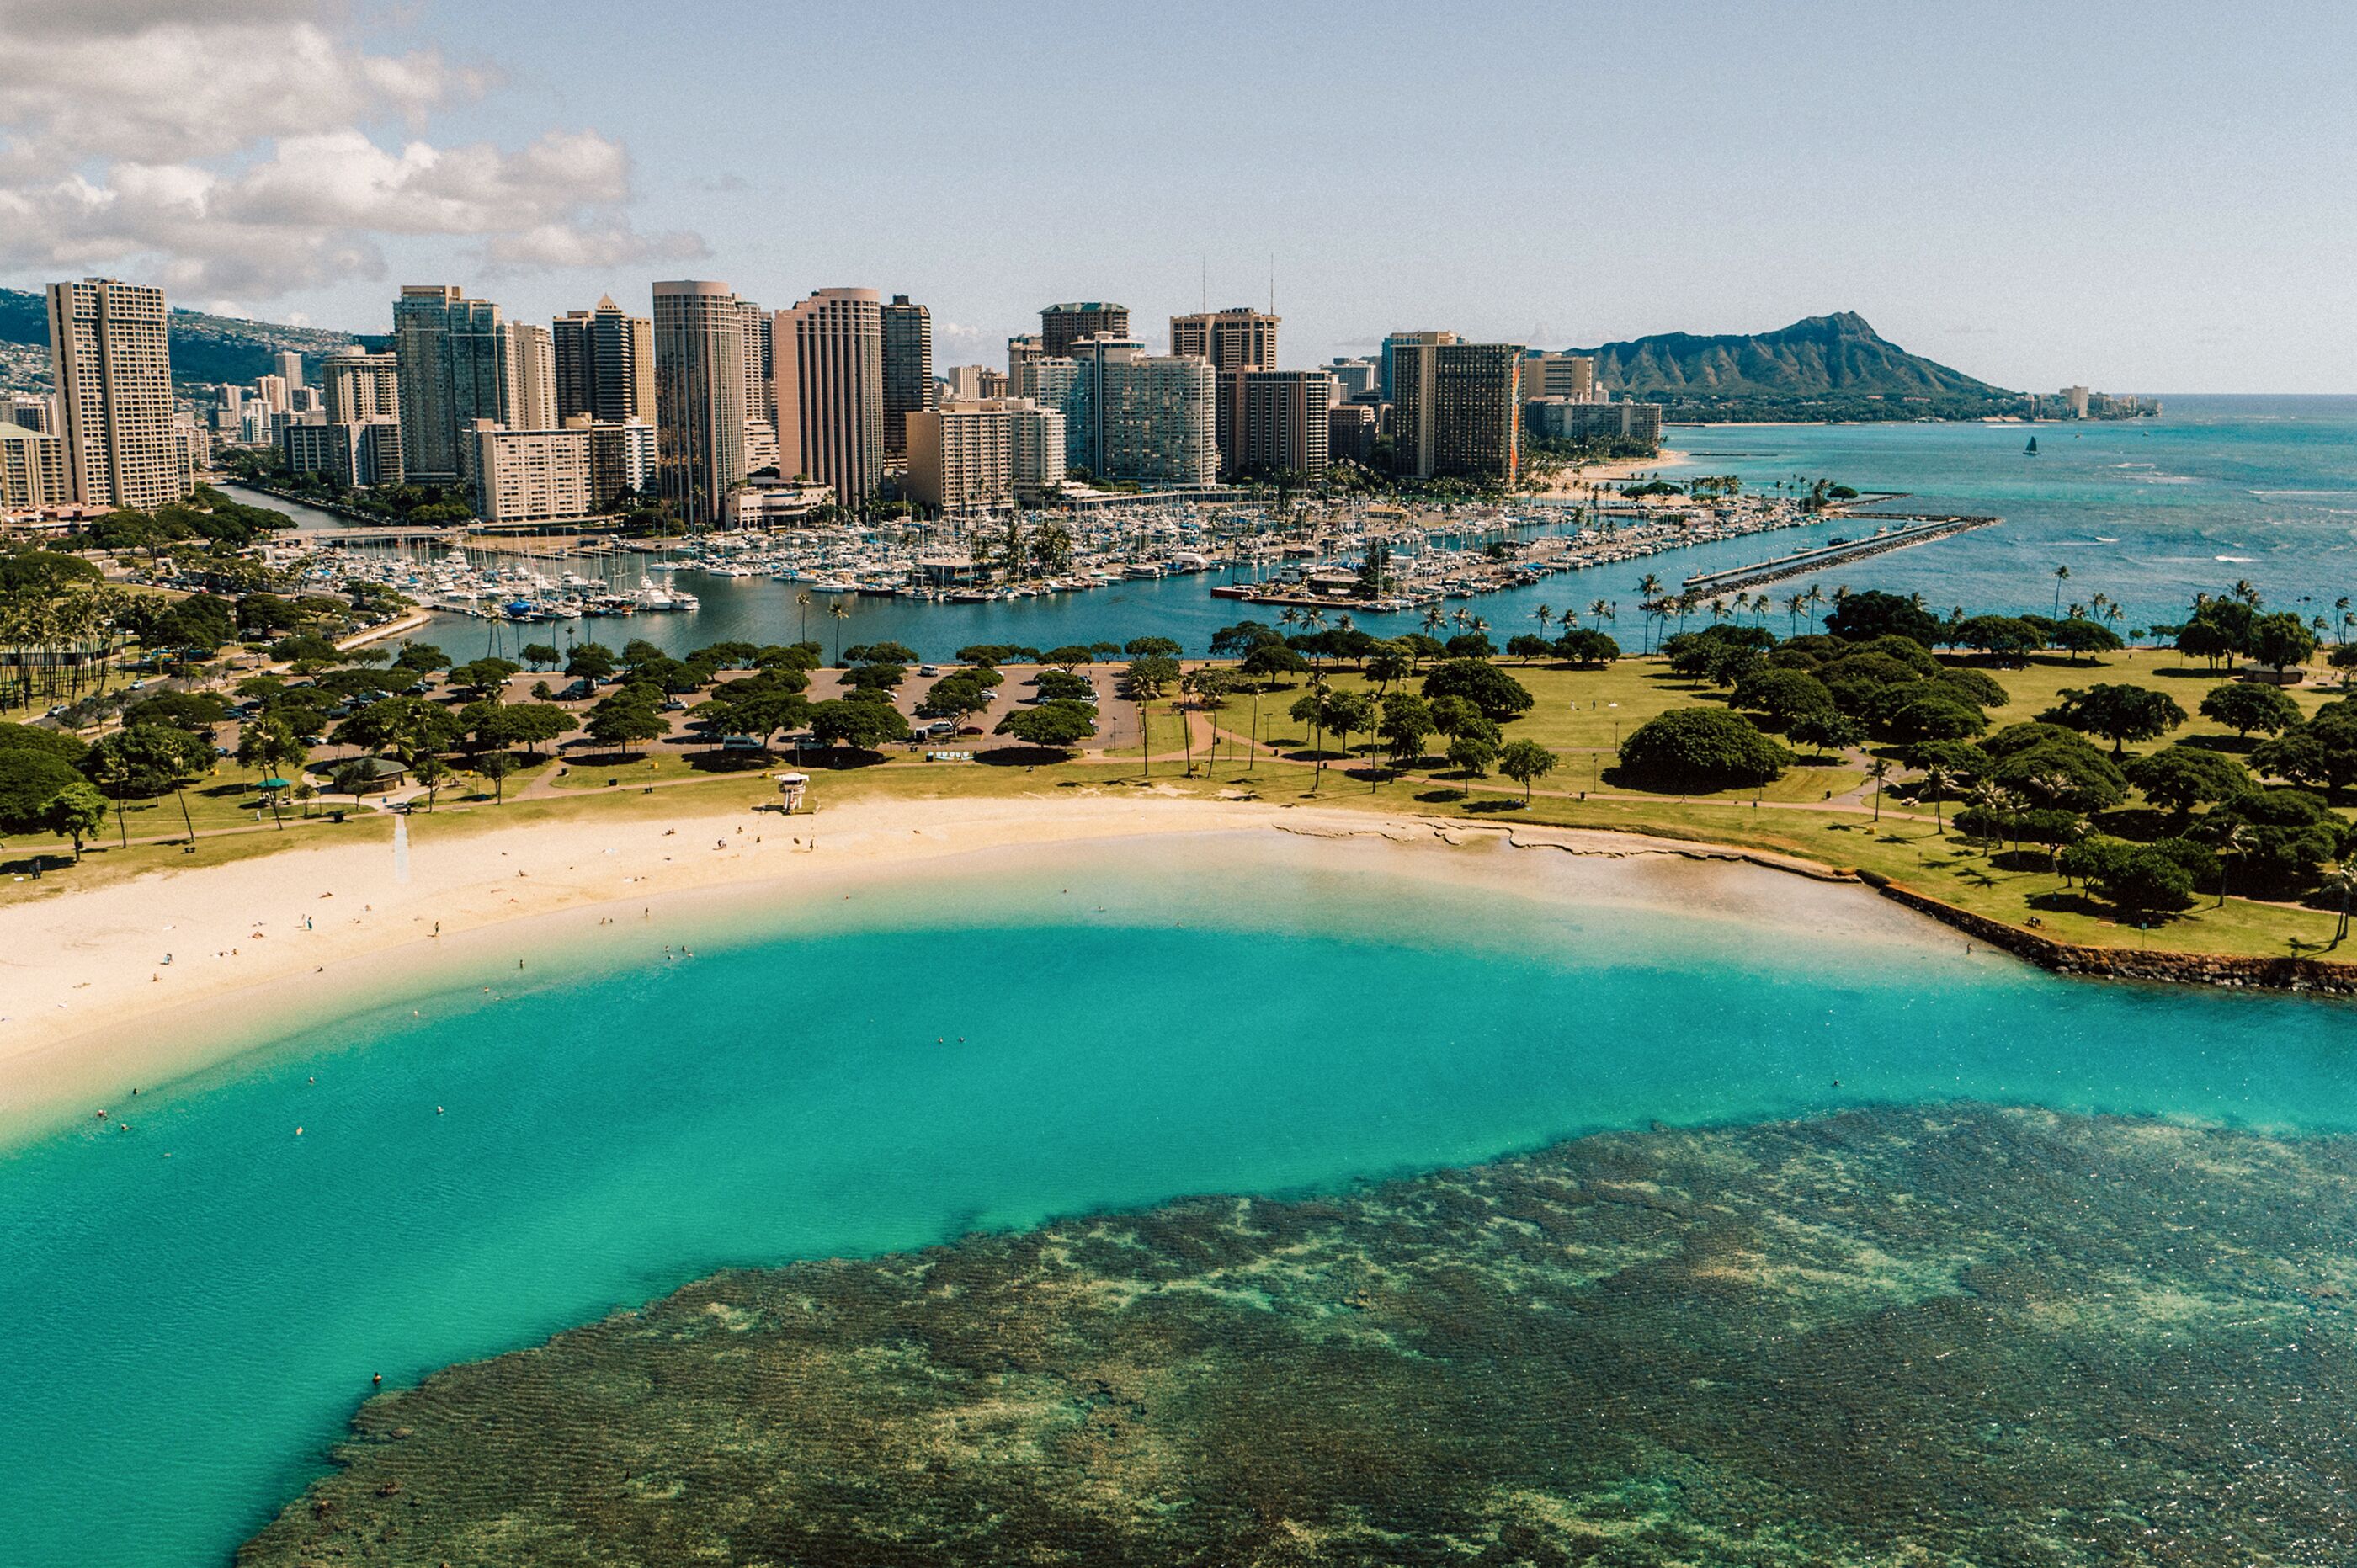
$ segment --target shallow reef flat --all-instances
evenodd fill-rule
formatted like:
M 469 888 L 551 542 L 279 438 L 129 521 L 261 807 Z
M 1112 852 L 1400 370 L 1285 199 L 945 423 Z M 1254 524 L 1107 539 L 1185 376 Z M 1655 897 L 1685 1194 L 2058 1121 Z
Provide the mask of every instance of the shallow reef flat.
M 331 1472 L 241 1552 L 241 1564 L 1520 1564 L 1969 1565 L 2347 1563 L 2357 1550 L 2357 1144 L 1980 1107 L 1878 1108 L 1802 1123 L 1590 1136 L 1528 1156 L 1298 1200 L 1204 1198 L 884 1258 L 726 1273 L 530 1349 L 449 1370 L 363 1406 Z

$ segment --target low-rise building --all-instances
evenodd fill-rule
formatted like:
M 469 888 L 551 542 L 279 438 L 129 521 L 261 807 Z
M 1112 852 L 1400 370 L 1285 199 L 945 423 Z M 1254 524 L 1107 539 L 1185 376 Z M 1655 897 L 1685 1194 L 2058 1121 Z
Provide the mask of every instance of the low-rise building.
M 381 415 L 362 420 L 328 424 L 291 423 L 281 431 L 279 445 L 290 472 L 296 475 L 326 474 L 344 486 L 355 489 L 401 485 L 405 479 L 401 426 L 397 416 Z
M 1063 479 L 1065 439 L 1063 413 L 1026 399 L 952 400 L 938 408 L 909 412 L 909 469 L 903 485 L 909 500 L 944 512 L 967 513 L 999 510 L 1054 489 Z
M 731 527 L 759 529 L 792 528 L 810 524 L 815 512 L 834 503 L 833 487 L 806 479 L 783 478 L 771 475 L 756 475 L 726 496 L 723 520 Z
M 1527 433 L 1534 439 L 1579 443 L 1601 439 L 1623 439 L 1658 445 L 1663 407 L 1658 403 L 1630 402 L 1607 403 L 1561 397 L 1541 399 L 1524 404 Z
M 465 478 L 473 489 L 477 516 L 492 526 L 522 526 L 581 521 L 601 510 L 594 489 L 590 436 L 587 427 L 512 431 L 488 421 L 477 421 L 463 449 L 468 459 Z

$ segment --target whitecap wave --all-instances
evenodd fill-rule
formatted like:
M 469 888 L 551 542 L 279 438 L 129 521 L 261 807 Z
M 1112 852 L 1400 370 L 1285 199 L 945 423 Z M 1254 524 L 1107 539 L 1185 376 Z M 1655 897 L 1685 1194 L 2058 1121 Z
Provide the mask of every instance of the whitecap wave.
M 2211 558 L 2215 562 L 2233 564 L 2255 564 L 2258 558 L 2243 555 L 2218 554 Z

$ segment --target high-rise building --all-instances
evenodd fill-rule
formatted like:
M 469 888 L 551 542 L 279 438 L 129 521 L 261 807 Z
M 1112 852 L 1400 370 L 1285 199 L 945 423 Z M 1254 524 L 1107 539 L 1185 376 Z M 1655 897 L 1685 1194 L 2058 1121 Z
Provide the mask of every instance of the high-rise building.
M 1076 302 L 1048 306 L 1041 310 L 1040 352 L 1049 357 L 1069 355 L 1073 344 L 1082 338 L 1103 334 L 1121 340 L 1129 337 L 1129 311 L 1125 306 L 1098 302 Z
M 738 305 L 745 341 L 746 403 L 748 424 L 766 423 L 774 428 L 777 421 L 774 384 L 774 359 L 772 346 L 772 317 L 754 301 L 739 298 Z
M 504 341 L 500 423 L 514 429 L 532 430 L 553 428 L 559 421 L 552 329 L 523 322 L 510 322 L 503 325 Z
M 370 352 L 355 346 L 340 349 L 326 357 L 319 364 L 326 416 L 329 424 L 354 423 L 376 417 L 400 418 L 401 402 L 397 358 L 393 352 Z
M 47 303 L 53 386 L 58 397 L 70 499 L 77 504 L 147 510 L 187 496 L 174 430 L 165 298 L 159 289 L 95 278 L 48 285 Z
M 661 492 L 690 524 L 705 525 L 720 520 L 728 490 L 745 478 L 745 386 L 742 318 L 736 297 L 725 283 L 677 280 L 654 284 L 652 325 Z
M 590 480 L 594 506 L 600 511 L 617 510 L 620 504 L 656 487 L 660 474 L 656 429 L 645 421 L 634 418 L 619 422 L 593 422 L 586 415 L 577 415 L 565 423 L 568 429 L 586 430 L 589 440 Z
M 1594 359 L 1590 356 L 1532 349 L 1524 354 L 1522 369 L 1522 399 L 1526 403 L 1544 398 L 1568 398 L 1579 401 L 1592 401 L 1595 396 Z
M 0 424 L 0 510 L 25 510 L 70 504 L 72 498 L 64 443 L 59 436 L 10 423 Z
M 1378 418 L 1374 405 L 1365 402 L 1346 402 L 1329 408 L 1329 463 L 1348 461 L 1365 466 L 1371 461 L 1377 435 Z
M 1383 342 L 1378 358 L 1382 401 L 1395 402 L 1395 378 L 1394 353 L 1395 346 L 1403 342 L 1413 343 L 1429 334 L 1410 332 L 1388 334 Z
M 1271 369 L 1243 371 L 1234 377 L 1243 391 L 1240 423 L 1243 440 L 1237 469 L 1273 477 L 1282 474 L 1313 478 L 1323 474 L 1329 465 L 1332 381 L 1326 371 L 1279 371 Z
M 1335 383 L 1339 401 L 1346 403 L 1362 399 L 1382 397 L 1381 368 L 1377 361 L 1369 359 L 1337 357 L 1330 360 L 1328 370 Z
M 1083 460 L 1071 443 L 1085 435 L 1085 411 L 1080 400 L 1080 379 L 1078 363 L 1069 357 L 1047 358 L 1034 355 L 1016 363 L 1009 379 L 1008 396 L 1028 400 L 1042 409 L 1055 410 L 1063 415 L 1066 446 L 1060 456 L 1058 480 L 1061 480 L 1060 466 L 1080 466 Z
M 869 288 L 826 288 L 775 317 L 776 349 L 775 375 L 780 475 L 799 475 L 834 487 L 839 506 L 856 511 L 875 498 L 883 472 L 883 325 L 881 295 Z
M 1421 478 L 1440 477 L 1512 482 L 1519 469 L 1521 424 L 1520 374 L 1523 349 L 1515 345 L 1462 343 L 1448 331 L 1394 335 L 1385 341 L 1393 354 L 1394 465 L 1402 475 Z
M 1083 411 L 1084 435 L 1077 444 L 1083 467 L 1098 478 L 1184 487 L 1207 486 L 1216 479 L 1218 460 L 1215 435 L 1214 381 L 1209 360 L 1194 356 L 1149 357 L 1138 342 L 1099 334 L 1071 345 L 1079 376 L 1074 397 Z
M 45 434 L 56 435 L 58 426 L 53 401 L 48 396 L 26 393 L 11 393 L 7 398 L 5 407 L 0 409 L 0 424 Z
M 908 450 L 906 422 L 909 413 L 936 404 L 932 371 L 932 338 L 929 308 L 897 294 L 882 306 L 883 358 L 883 444 L 887 460 L 906 456 Z
M 1243 426 L 1244 375 L 1249 371 L 1275 370 L 1279 317 L 1242 306 L 1170 318 L 1171 354 L 1202 357 L 1210 362 L 1216 376 L 1216 439 L 1222 475 L 1233 475 L 1245 464 Z
M 558 415 L 563 420 L 585 413 L 602 423 L 619 424 L 634 418 L 652 424 L 656 411 L 653 372 L 651 319 L 629 316 L 608 295 L 592 311 L 571 311 L 553 324 Z
M 479 421 L 501 419 L 506 342 L 498 305 L 468 298 L 455 285 L 404 285 L 393 307 L 393 349 L 401 377 L 401 412 L 404 460 L 410 480 L 446 484 L 459 480 L 466 459 L 462 443 Z
M 1046 357 L 1039 334 L 1010 336 L 1007 344 L 1008 372 L 1010 386 L 1019 385 L 1023 365 Z
M 291 389 L 302 387 L 305 383 L 302 355 L 294 351 L 278 351 L 274 356 L 274 371 Z

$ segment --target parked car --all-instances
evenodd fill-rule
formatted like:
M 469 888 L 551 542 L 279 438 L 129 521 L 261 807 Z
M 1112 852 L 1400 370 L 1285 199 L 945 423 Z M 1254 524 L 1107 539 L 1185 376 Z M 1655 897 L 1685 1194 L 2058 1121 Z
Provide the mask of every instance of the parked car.
M 758 737 L 741 735 L 733 735 L 723 737 L 720 747 L 725 751 L 759 751 L 764 749 L 762 743 Z

